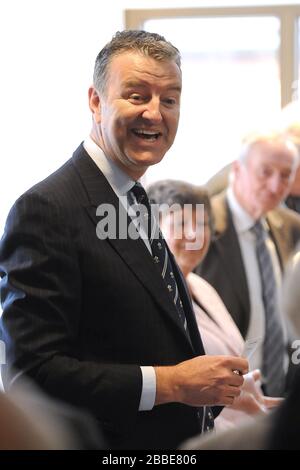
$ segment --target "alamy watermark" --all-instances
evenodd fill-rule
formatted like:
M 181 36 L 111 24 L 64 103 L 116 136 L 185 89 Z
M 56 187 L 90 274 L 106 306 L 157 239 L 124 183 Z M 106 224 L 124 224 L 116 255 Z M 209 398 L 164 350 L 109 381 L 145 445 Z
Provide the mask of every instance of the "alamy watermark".
M 291 360 L 292 364 L 297 365 L 299 365 L 300 363 L 300 339 L 296 339 L 298 340 L 294 340 L 291 346 L 295 351 L 293 352 L 291 356 Z
M 205 216 L 204 204 L 173 204 L 169 206 L 168 204 L 151 204 L 150 214 L 147 205 L 141 204 L 136 204 L 128 205 L 127 197 L 120 197 L 118 212 L 114 205 L 106 203 L 102 204 L 97 207 L 96 214 L 100 219 L 96 227 L 96 233 L 98 238 L 102 240 L 109 239 L 130 239 L 135 240 L 140 237 L 141 238 L 151 240 L 159 238 L 159 224 L 160 218 L 169 215 L 172 226 L 172 238 L 178 240 L 184 240 L 184 249 L 191 250 L 198 250 L 202 248 L 204 244 Z M 130 216 L 131 220 L 128 224 L 127 213 Z
M 6 346 L 4 342 L 5 341 L 0 340 L 0 365 L 5 364 L 6 364 Z

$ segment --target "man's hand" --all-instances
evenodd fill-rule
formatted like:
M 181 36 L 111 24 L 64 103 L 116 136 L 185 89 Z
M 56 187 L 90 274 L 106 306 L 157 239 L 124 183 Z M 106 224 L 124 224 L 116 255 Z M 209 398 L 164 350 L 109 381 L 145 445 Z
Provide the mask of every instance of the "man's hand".
M 172 402 L 178 402 L 192 406 L 217 405 L 231 405 L 236 397 L 240 395 L 244 380 L 242 375 L 248 373 L 248 361 L 244 358 L 228 356 L 209 356 L 205 355 L 196 357 L 173 366 L 165 367 L 155 367 L 156 377 L 157 382 L 156 389 L 156 398 L 155 405 Z M 240 374 L 236 373 L 238 370 Z
M 275 407 L 281 404 L 283 400 L 282 398 L 264 396 L 261 389 L 261 375 L 260 370 L 256 369 L 256 370 L 250 372 L 244 376 L 244 382 L 241 395 L 233 402 L 232 408 L 242 411 L 250 415 L 253 415 L 259 413 L 266 414 L 269 408 Z

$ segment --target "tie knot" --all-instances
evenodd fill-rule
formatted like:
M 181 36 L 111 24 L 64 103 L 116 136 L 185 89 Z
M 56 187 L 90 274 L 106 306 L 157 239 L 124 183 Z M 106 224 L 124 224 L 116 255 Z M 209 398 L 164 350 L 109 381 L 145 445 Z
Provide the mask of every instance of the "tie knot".
M 261 222 L 262 221 L 258 221 L 250 228 L 251 232 L 255 235 L 257 239 L 259 238 L 263 238 L 265 233 L 265 231 Z
M 142 185 L 138 182 L 137 181 L 130 191 L 135 197 L 138 204 L 143 204 L 147 205 L 148 201 L 148 197 L 146 192 Z

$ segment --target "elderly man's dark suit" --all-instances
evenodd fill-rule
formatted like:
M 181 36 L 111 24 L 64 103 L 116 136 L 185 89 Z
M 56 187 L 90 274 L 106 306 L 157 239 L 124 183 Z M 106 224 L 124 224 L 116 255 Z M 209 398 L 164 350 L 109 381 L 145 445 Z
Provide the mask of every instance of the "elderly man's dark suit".
M 196 271 L 210 283 L 215 287 L 240 330 L 243 337 L 245 337 L 249 326 L 250 314 L 250 301 L 247 280 L 238 237 L 233 224 L 231 212 L 227 203 L 225 192 L 223 192 L 212 199 L 213 212 L 216 232 L 206 257 Z M 269 212 L 266 217 L 270 228 L 271 235 L 275 245 L 282 270 L 291 255 L 300 237 L 300 216 L 293 211 L 285 208 L 278 208 Z
M 86 408 L 99 419 L 111 445 L 126 448 L 174 448 L 187 437 L 199 432 L 203 410 L 179 404 L 159 405 L 151 411 L 138 412 L 142 383 L 140 365 L 171 365 L 204 353 L 202 344 L 183 279 L 179 271 L 174 269 L 186 315 L 191 341 L 187 336 L 163 280 L 142 240 L 116 239 L 100 240 L 96 235 L 96 224 L 101 220 L 96 215 L 96 208 L 105 202 L 116 208 L 118 218 L 118 199 L 106 179 L 81 145 L 67 163 L 51 176 L 31 189 L 16 202 L 9 215 L 0 248 L 1 295 L 3 308 L 2 333 L 8 347 L 8 374 L 5 380 L 7 385 L 19 375 L 12 375 L 11 367 L 24 371 L 49 393 L 66 401 Z

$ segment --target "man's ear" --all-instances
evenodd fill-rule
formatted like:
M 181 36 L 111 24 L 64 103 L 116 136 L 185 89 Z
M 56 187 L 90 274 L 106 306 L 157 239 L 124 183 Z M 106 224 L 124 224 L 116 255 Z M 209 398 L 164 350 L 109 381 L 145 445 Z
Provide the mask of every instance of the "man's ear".
M 95 88 L 91 86 L 88 91 L 89 102 L 89 106 L 92 113 L 93 113 L 93 117 L 95 122 L 98 123 L 101 121 L 101 102 L 100 97 L 98 92 Z
M 232 162 L 231 171 L 233 174 L 234 175 L 238 174 L 240 170 L 241 164 L 241 162 L 237 160 L 236 160 Z

